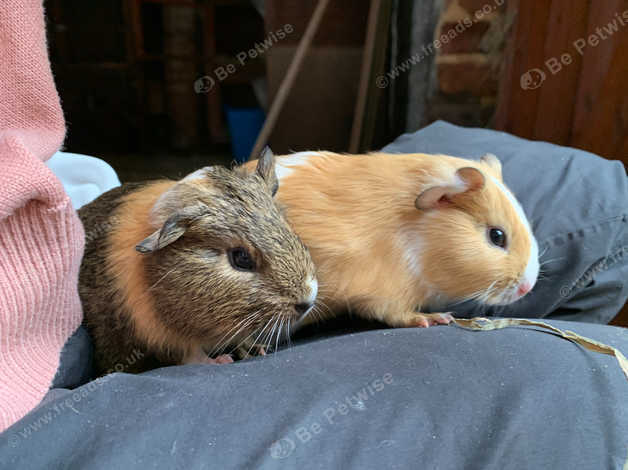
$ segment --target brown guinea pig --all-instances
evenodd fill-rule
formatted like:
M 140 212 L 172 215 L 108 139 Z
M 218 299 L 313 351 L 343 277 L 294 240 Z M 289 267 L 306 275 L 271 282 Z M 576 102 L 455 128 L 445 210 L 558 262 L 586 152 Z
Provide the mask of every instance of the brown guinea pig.
M 249 174 L 238 168 L 208 167 L 197 171 L 178 182 L 164 180 L 138 184 L 127 184 L 106 193 L 78 211 L 86 231 L 86 247 L 79 278 L 79 290 L 84 309 L 85 323 L 94 340 L 96 368 L 100 374 L 113 369 L 137 372 L 160 366 L 198 362 L 217 363 L 230 362 L 230 357 L 223 355 L 215 359 L 208 358 L 243 345 L 271 344 L 290 332 L 290 326 L 309 310 L 316 298 L 317 288 L 314 265 L 305 246 L 290 228 L 272 198 L 277 188 L 273 155 L 269 153 L 260 159 L 255 172 Z
M 284 205 L 289 222 L 307 246 L 317 267 L 317 276 L 320 283 L 319 304 L 326 307 L 330 315 L 344 306 L 360 315 L 382 321 L 392 326 L 426 326 L 451 322 L 451 316 L 444 314 L 423 314 L 423 308 L 437 311 L 447 304 L 473 299 L 488 305 L 502 305 L 516 301 L 532 289 L 539 273 L 538 246 L 522 208 L 503 182 L 500 162 L 494 155 L 488 155 L 477 161 L 441 155 L 413 154 L 394 154 L 342 155 L 326 152 L 303 152 L 277 158 L 277 174 L 280 184 L 278 199 Z

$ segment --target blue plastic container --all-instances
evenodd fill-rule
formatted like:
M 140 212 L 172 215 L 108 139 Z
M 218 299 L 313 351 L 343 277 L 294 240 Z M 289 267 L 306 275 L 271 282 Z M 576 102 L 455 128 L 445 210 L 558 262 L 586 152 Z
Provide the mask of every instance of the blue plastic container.
M 257 137 L 262 129 L 265 118 L 264 111 L 260 108 L 240 108 L 225 106 L 225 110 L 231 139 L 232 152 L 237 162 L 240 163 L 247 161 L 256 141 Z

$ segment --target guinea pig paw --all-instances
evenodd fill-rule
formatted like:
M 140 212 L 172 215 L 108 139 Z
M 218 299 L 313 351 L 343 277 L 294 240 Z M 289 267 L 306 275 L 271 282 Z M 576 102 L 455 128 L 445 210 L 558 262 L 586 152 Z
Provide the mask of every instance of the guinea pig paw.
M 447 325 L 454 321 L 454 317 L 452 315 L 453 312 L 446 312 L 444 313 L 440 313 L 430 314 L 434 316 L 433 317 L 434 324 L 440 324 Z
M 238 357 L 242 360 L 258 356 L 265 356 L 267 353 L 265 345 L 257 344 L 249 344 L 251 345 L 240 346 L 235 352 Z
M 427 328 L 430 326 L 439 325 L 439 324 L 446 325 L 450 324 L 454 319 L 451 313 L 432 313 L 428 314 L 412 312 L 410 315 L 409 322 L 408 326 L 414 327 Z
M 234 362 L 233 358 L 229 355 L 225 354 L 219 356 L 215 358 L 208 357 L 204 352 L 196 352 L 188 357 L 184 360 L 183 364 L 210 364 L 215 365 L 226 364 Z
M 208 356 L 208 362 L 206 363 L 213 364 L 227 364 L 232 363 L 234 362 L 233 358 L 229 355 L 228 354 L 224 354 L 214 358 L 209 358 Z

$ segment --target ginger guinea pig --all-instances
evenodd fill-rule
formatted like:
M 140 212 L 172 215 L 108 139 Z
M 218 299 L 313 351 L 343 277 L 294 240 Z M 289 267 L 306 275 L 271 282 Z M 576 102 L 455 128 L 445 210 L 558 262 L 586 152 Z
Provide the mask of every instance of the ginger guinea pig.
M 238 168 L 207 167 L 197 171 L 178 182 L 162 181 L 124 185 L 106 193 L 78 211 L 86 232 L 86 247 L 79 278 L 79 290 L 84 309 L 85 323 L 94 341 L 96 366 L 100 374 L 112 369 L 138 372 L 159 366 L 198 362 L 215 363 L 230 362 L 231 358 L 225 355 L 212 359 L 207 356 L 231 351 L 239 346 L 267 345 L 277 341 L 290 330 L 290 326 L 310 309 L 317 295 L 315 269 L 308 251 L 286 222 L 273 200 L 277 185 L 273 156 L 269 153 L 260 160 L 252 175 Z
M 448 304 L 472 299 L 488 305 L 503 305 L 516 301 L 532 289 L 539 273 L 538 246 L 528 221 L 520 205 L 502 181 L 501 164 L 495 156 L 487 155 L 478 162 L 444 155 L 375 153 L 366 155 L 342 155 L 326 152 L 303 152 L 277 158 L 277 173 L 280 184 L 278 199 L 284 205 L 288 221 L 308 247 L 317 268 L 320 306 L 331 312 L 345 307 L 362 316 L 382 321 L 392 326 L 427 326 L 451 321 L 450 315 L 421 313 L 422 308 L 437 310 Z

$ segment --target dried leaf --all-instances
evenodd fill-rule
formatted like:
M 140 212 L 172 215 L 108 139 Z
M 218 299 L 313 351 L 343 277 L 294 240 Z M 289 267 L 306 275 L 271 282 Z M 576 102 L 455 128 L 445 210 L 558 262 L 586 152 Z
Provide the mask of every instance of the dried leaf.
M 455 319 L 454 323 L 458 326 L 466 329 L 478 331 L 487 331 L 515 326 L 534 326 L 547 329 L 566 339 L 576 343 L 591 351 L 603 354 L 614 356 L 617 360 L 621 368 L 628 381 L 628 360 L 618 349 L 580 335 L 569 330 L 563 331 L 553 326 L 543 322 L 524 319 L 514 319 L 510 318 L 500 319 L 491 319 L 480 317 L 469 319 Z

